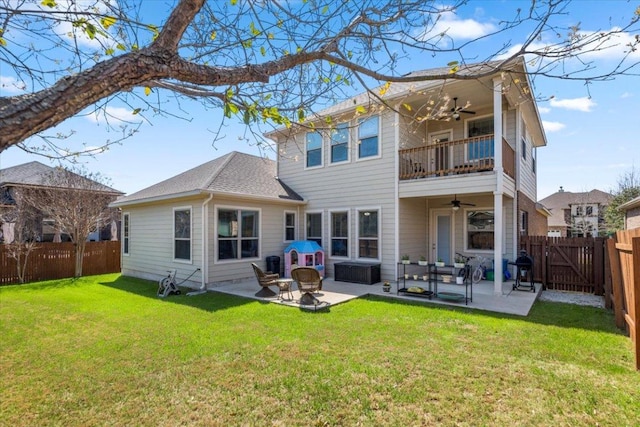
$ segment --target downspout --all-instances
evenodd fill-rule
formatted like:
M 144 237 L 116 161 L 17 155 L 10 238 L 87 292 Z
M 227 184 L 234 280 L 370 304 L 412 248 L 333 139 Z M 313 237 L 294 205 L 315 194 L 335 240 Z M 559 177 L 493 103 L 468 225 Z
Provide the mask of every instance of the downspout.
M 203 203 L 201 208 L 202 218 L 201 237 L 202 247 L 201 251 L 202 255 L 201 274 L 201 287 L 196 291 L 187 293 L 191 296 L 206 293 L 206 277 L 207 279 L 209 274 L 208 261 L 208 239 L 207 239 L 209 227 L 208 214 L 208 203 L 213 199 L 213 194 L 209 194 L 208 198 Z
M 502 148 L 503 131 L 502 94 L 502 79 L 498 77 L 493 79 L 493 102 L 494 124 L 494 150 L 495 154 L 494 169 L 496 176 L 496 189 L 494 193 L 494 295 L 502 295 L 503 270 L 502 266 L 504 231 L 504 209 L 503 204 L 504 182 L 503 157 Z
M 394 219 L 394 234 L 395 238 L 394 247 L 394 269 L 399 261 L 400 256 L 399 229 L 399 221 L 400 223 L 399 214 L 399 160 L 400 138 L 400 116 L 397 110 L 394 114 L 394 123 L 395 127 L 394 134 L 395 144 L 394 149 L 395 167 L 394 210 L 395 210 Z M 397 270 L 393 275 L 397 277 Z

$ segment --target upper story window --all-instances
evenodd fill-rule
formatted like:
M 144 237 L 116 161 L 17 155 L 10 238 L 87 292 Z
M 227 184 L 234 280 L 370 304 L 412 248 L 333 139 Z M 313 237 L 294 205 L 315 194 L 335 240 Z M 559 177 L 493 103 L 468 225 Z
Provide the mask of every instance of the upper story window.
M 494 135 L 494 123 L 493 116 L 489 116 L 481 118 L 467 121 L 467 134 L 469 138 L 480 137 L 486 135 Z M 494 142 L 492 138 L 468 144 L 468 160 L 476 160 L 494 157 Z
M 191 207 L 187 208 L 174 208 L 174 260 L 191 261 Z
M 284 241 L 295 241 L 295 230 L 296 216 L 295 212 L 285 212 L 284 225 Z
M 364 119 L 359 122 L 358 133 L 358 158 L 365 158 L 379 155 L 379 120 L 378 116 L 374 116 L 367 119 Z
M 586 216 L 593 216 L 593 214 L 594 210 L 592 205 L 587 205 L 586 208 Z
M 314 241 L 322 247 L 322 213 L 308 213 L 306 216 L 307 220 L 306 235 L 306 240 Z
M 521 139 L 521 148 L 522 156 L 523 160 L 526 160 L 527 156 L 527 142 L 525 138 L 523 136 Z
M 343 162 L 348 160 L 349 127 L 348 123 L 340 123 L 336 128 L 332 130 L 331 135 L 331 163 Z
M 322 135 L 317 132 L 308 132 L 306 135 L 306 142 L 305 146 L 306 152 L 306 167 L 314 167 L 322 165 Z
M 130 241 L 130 213 L 123 213 L 122 222 L 122 247 L 123 255 L 129 255 Z
M 259 211 L 254 210 L 236 209 L 226 209 L 220 208 L 218 211 L 217 234 L 218 244 L 218 260 L 225 260 L 255 258 L 259 258 Z
M 534 174 L 538 171 L 536 171 L 537 166 L 536 157 L 537 151 L 534 146 L 533 148 L 532 146 L 532 170 Z

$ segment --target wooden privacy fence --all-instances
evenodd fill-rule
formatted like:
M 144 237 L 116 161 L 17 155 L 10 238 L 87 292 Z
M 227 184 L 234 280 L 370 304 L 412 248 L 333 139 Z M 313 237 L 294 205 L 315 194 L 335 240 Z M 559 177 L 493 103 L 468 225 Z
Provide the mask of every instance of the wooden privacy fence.
M 640 371 L 640 324 L 637 319 L 640 312 L 640 228 L 618 232 L 607 244 L 607 249 L 609 254 L 612 279 L 612 294 L 616 325 L 623 330 L 626 326 L 634 347 L 636 369 Z
M 65 278 L 75 276 L 75 244 L 66 242 L 64 243 L 39 243 L 36 248 L 29 255 L 25 276 L 25 282 L 30 282 Z M 87 242 L 83 259 L 83 276 L 119 272 L 121 269 L 120 258 L 121 241 L 101 241 L 99 242 Z M 5 285 L 19 282 L 16 265 L 16 261 L 8 256 L 5 245 L 0 245 L 0 284 Z
M 534 260 L 534 280 L 542 284 L 547 289 L 580 292 L 598 295 L 604 295 L 606 254 L 605 247 L 606 238 L 572 238 L 537 236 L 530 236 L 521 238 L 521 245 Z

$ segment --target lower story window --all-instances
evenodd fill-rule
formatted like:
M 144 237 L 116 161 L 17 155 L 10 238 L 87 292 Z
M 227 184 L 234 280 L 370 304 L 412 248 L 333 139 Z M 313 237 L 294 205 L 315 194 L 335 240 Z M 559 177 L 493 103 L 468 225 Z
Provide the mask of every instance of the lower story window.
M 494 210 L 468 210 L 466 214 L 467 250 L 494 250 Z
M 347 257 L 348 255 L 348 212 L 331 212 L 331 256 L 342 257 Z
M 314 241 L 322 247 L 322 213 L 307 213 L 307 221 L 306 240 Z
M 259 257 L 259 211 L 236 209 L 219 209 L 217 229 L 218 235 L 218 260 L 257 258 Z
M 358 258 L 366 258 L 379 259 L 379 216 L 377 210 L 364 210 L 358 212 Z
M 189 261 L 191 260 L 191 208 L 176 208 L 174 211 L 174 259 L 178 260 Z

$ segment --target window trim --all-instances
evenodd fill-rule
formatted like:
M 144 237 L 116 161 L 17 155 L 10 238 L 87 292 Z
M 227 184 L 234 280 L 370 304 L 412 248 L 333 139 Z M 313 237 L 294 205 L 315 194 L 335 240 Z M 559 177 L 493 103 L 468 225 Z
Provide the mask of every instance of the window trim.
M 177 207 L 173 207 L 172 214 L 172 254 L 173 262 L 180 263 L 189 264 L 193 264 L 193 228 L 194 224 L 193 217 L 193 206 L 179 206 Z M 175 235 L 176 228 L 175 230 L 176 222 L 175 224 L 176 214 L 177 211 L 189 211 L 189 217 L 190 221 L 189 226 L 189 259 L 183 259 L 175 257 L 176 245 L 176 240 L 178 240 Z M 188 240 L 183 238 L 179 240 Z
M 298 240 L 297 239 L 297 212 L 290 210 L 285 210 L 283 213 L 283 242 L 286 243 Z M 293 239 L 291 240 L 287 239 L 287 228 L 293 227 Z M 287 224 L 287 215 L 293 215 L 293 226 L 288 226 Z
M 213 251 L 213 264 L 227 264 L 249 262 L 260 260 L 263 252 L 262 247 L 263 238 L 262 233 L 263 228 L 262 224 L 263 218 L 262 208 L 253 206 L 225 205 L 214 205 L 214 220 Z M 254 211 L 258 212 L 258 255 L 254 257 L 226 259 L 219 259 L 219 235 L 218 231 L 219 221 L 219 211 L 222 210 L 235 210 L 240 214 L 239 218 L 241 218 L 241 214 L 243 210 L 250 211 Z M 241 223 L 239 227 L 238 240 L 240 242 L 239 253 L 241 256 Z
M 122 238 L 122 256 L 130 256 L 131 250 L 131 237 L 130 239 L 131 231 L 131 219 L 130 212 L 122 212 L 122 222 L 121 226 Z
M 304 169 L 313 169 L 322 168 L 324 165 L 324 136 L 321 132 L 317 131 L 309 131 L 304 133 Z M 320 162 L 318 165 L 308 166 L 308 143 L 307 136 L 311 134 L 317 134 L 320 138 Z
M 362 118 L 358 120 L 357 124 L 356 135 L 356 142 L 357 144 L 355 156 L 357 161 L 365 161 L 374 159 L 378 159 L 382 157 L 381 152 L 381 129 L 382 123 L 381 116 L 378 114 L 372 115 L 366 118 Z M 360 133 L 360 124 L 364 122 L 373 118 L 377 118 L 378 125 L 377 128 L 377 154 L 372 156 L 362 157 L 360 155 L 360 146 L 361 142 Z
M 464 235 L 464 245 L 465 251 L 470 252 L 493 254 L 495 249 L 477 249 L 469 247 L 468 236 L 468 212 L 473 211 L 489 211 L 493 212 L 494 218 L 494 230 L 492 231 L 494 240 L 495 242 L 495 209 L 493 206 L 487 207 L 481 207 L 465 208 L 464 211 L 463 229 Z M 505 237 L 503 234 L 503 241 Z
M 329 219 L 329 232 L 328 230 L 329 237 L 328 254 L 330 258 L 336 259 L 347 260 L 351 259 L 351 221 L 350 210 L 347 208 L 343 209 L 333 209 L 328 211 Z M 347 256 L 333 255 L 332 251 L 333 247 L 333 241 L 334 237 L 333 232 L 333 214 L 338 213 L 346 213 L 347 219 L 347 233 L 346 240 Z
M 356 228 L 355 232 L 356 236 L 355 241 L 356 245 L 355 254 L 355 258 L 359 260 L 371 262 L 376 262 L 381 261 L 382 247 L 382 209 L 379 205 L 375 207 L 360 207 L 355 209 L 355 215 Z M 360 254 L 360 222 L 359 224 L 360 213 L 364 211 L 376 211 L 378 216 L 378 234 L 377 238 L 378 246 L 378 254 L 377 258 L 361 257 Z
M 324 224 L 324 212 L 321 210 L 310 210 L 305 212 L 304 219 L 304 232 L 305 240 L 309 240 L 308 229 L 308 223 L 309 225 L 308 216 L 310 214 L 320 214 L 320 224 L 321 222 L 320 233 L 321 233 L 320 238 L 321 241 L 320 246 L 324 249 L 324 233 L 325 229 Z M 311 238 L 315 238 L 315 236 Z
M 338 161 L 333 161 L 333 146 L 334 148 L 333 139 L 333 130 L 329 138 L 329 143 L 328 147 L 329 151 L 329 165 L 336 165 L 349 163 L 351 158 L 351 153 L 350 146 L 351 148 L 352 131 L 352 127 L 351 123 L 347 121 L 348 122 L 342 122 L 337 125 L 334 129 L 339 129 L 340 127 L 344 127 L 347 133 L 346 149 L 347 155 L 347 159 Z

